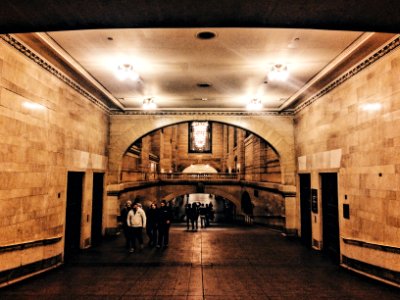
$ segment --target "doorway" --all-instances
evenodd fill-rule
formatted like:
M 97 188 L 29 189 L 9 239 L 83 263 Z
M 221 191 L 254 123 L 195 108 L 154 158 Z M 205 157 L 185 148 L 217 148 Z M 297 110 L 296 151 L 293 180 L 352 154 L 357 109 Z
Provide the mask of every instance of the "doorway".
M 103 188 L 104 180 L 104 173 L 94 173 L 93 176 L 92 204 L 92 211 L 91 234 L 91 242 L 92 246 L 96 246 L 102 243 L 102 227 L 103 205 L 103 196 L 104 186 Z
M 301 220 L 301 243 L 307 247 L 311 249 L 312 243 L 312 235 L 311 202 L 311 178 L 310 174 L 299 174 L 300 184 L 300 198 Z
M 339 225 L 338 198 L 337 173 L 320 173 L 321 182 L 322 214 L 323 223 L 322 221 L 323 229 L 323 252 L 329 256 L 335 263 L 340 263 L 340 248 Z
M 84 172 L 68 172 L 67 181 L 67 192 L 66 209 L 65 232 L 64 256 L 64 260 L 68 260 L 72 256 L 78 252 L 80 248 L 81 222 L 82 208 L 83 184 L 84 176 Z
M 246 190 L 242 195 L 241 204 L 241 208 L 244 213 L 250 216 L 253 216 L 253 207 L 254 207 L 249 194 Z

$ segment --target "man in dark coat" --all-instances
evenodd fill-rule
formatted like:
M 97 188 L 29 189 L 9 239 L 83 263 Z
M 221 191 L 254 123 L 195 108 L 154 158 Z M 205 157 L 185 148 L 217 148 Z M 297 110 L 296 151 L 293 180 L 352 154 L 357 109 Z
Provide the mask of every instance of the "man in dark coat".
M 149 238 L 149 246 L 152 247 L 156 246 L 157 242 L 157 231 L 158 213 L 158 209 L 156 205 L 156 203 L 151 203 L 151 204 L 146 213 L 147 217 L 147 226 L 146 231 Z
M 192 231 L 197 231 L 198 229 L 198 221 L 199 213 L 197 204 L 194 202 L 193 201 L 191 208 L 191 212 L 190 216 L 192 228 Z
M 185 207 L 186 221 L 187 232 L 188 230 L 189 232 L 189 227 L 191 216 L 191 204 L 187 203 Z
M 169 239 L 169 231 L 172 218 L 172 213 L 171 209 L 167 204 L 166 200 L 162 200 L 159 208 L 158 209 L 158 243 L 156 247 L 160 249 L 161 246 L 168 247 Z
M 132 201 L 128 200 L 129 201 L 126 201 L 125 205 L 121 210 L 120 215 L 124 236 L 126 240 L 126 248 L 129 248 L 130 234 L 130 233 L 127 222 L 127 217 L 129 212 L 132 208 Z

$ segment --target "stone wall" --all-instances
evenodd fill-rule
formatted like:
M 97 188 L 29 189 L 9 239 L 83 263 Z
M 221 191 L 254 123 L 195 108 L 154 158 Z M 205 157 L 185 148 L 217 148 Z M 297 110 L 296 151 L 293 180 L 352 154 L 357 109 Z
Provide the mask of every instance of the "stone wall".
M 89 222 L 82 224 L 81 244 L 90 237 L 90 223 L 93 171 L 105 173 L 107 166 L 108 125 L 109 121 L 108 112 L 79 93 L 38 64 L 0 39 L 0 231 L 0 285 L 16 280 L 13 274 L 29 275 L 30 271 L 36 271 L 59 264 L 62 260 L 66 202 L 67 171 L 86 172 L 82 204 L 83 214 L 89 215 Z
M 329 171 L 338 173 L 338 196 L 339 206 L 340 248 L 342 259 L 346 256 L 346 261 L 357 261 L 365 273 L 383 273 L 383 270 L 400 271 L 400 114 L 400 51 L 394 50 L 311 104 L 297 112 L 295 119 L 295 129 L 296 151 L 299 172 L 311 174 L 312 187 L 320 191 L 319 173 Z M 322 230 L 321 211 L 313 216 L 313 239 L 321 242 Z M 348 205 L 350 209 L 350 218 L 343 218 L 343 205 Z

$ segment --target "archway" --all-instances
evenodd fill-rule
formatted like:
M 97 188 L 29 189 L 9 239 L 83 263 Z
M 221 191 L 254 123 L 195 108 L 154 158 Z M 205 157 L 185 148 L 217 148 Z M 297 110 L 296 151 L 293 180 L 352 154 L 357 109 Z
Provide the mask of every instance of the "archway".
M 180 195 L 175 198 L 169 200 L 170 205 L 173 212 L 174 218 L 174 222 L 188 222 L 187 206 L 192 207 L 194 203 L 199 209 L 202 206 L 209 208 L 209 224 L 214 225 L 212 224 L 225 223 L 230 223 L 236 221 L 236 206 L 234 202 L 220 195 L 213 194 L 199 193 L 192 193 L 188 194 Z
M 126 151 L 134 141 L 156 130 L 172 125 L 195 120 L 206 120 L 233 126 L 249 131 L 266 141 L 274 148 L 279 155 L 281 170 L 281 184 L 295 185 L 295 171 L 296 169 L 294 156 L 293 121 L 292 116 L 272 115 L 274 114 L 262 115 L 246 115 L 236 116 L 228 114 L 224 114 L 214 115 L 210 114 L 204 115 L 165 115 L 159 116 L 155 115 L 137 114 L 139 115 L 121 116 L 115 115 L 111 117 L 111 125 L 110 146 L 109 175 L 108 177 L 109 183 L 116 183 L 120 182 L 121 160 Z
M 276 184 L 281 184 L 283 180 L 281 158 L 279 154 L 271 144 L 257 135 L 244 129 L 218 122 L 210 122 L 212 140 L 211 143 L 213 148 L 212 152 L 194 153 L 189 146 L 190 142 L 188 135 L 190 128 L 190 122 L 181 122 L 151 132 L 132 143 L 126 151 L 121 162 L 119 181 L 124 182 L 150 180 L 160 178 L 158 174 L 163 177 L 173 178 L 170 174 L 174 174 L 174 178 L 185 173 L 210 174 L 214 173 L 223 174 L 225 179 L 239 179 L 248 181 L 269 182 Z M 214 176 L 210 178 L 223 178 Z

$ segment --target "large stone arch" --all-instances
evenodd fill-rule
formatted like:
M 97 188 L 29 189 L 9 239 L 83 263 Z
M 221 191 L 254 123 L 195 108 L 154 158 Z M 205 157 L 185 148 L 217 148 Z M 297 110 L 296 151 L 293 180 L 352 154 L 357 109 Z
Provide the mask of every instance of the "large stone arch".
M 197 120 L 205 120 L 223 123 L 245 129 L 254 133 L 268 142 L 278 153 L 280 158 L 282 174 L 282 184 L 295 185 L 295 166 L 294 143 L 293 120 L 292 116 L 271 115 L 265 114 L 256 115 L 220 114 L 199 114 L 193 115 L 189 114 L 153 115 L 140 114 L 136 115 L 112 115 L 110 127 L 109 164 L 108 184 L 114 184 L 119 183 L 119 174 L 122 158 L 125 152 L 132 143 L 139 138 L 155 130 L 168 126 L 188 121 Z
M 188 186 L 180 185 L 178 189 L 177 186 L 171 186 L 170 189 L 168 187 L 164 187 L 164 191 L 167 192 L 162 198 L 168 201 L 169 201 L 175 198 L 183 195 L 188 194 L 196 193 L 196 187 L 194 186 Z M 230 201 L 236 205 L 238 207 L 240 207 L 240 188 L 236 187 L 237 191 L 237 195 L 233 194 L 222 189 L 215 188 L 207 186 L 205 192 L 204 190 L 204 194 L 212 194 L 223 197 L 224 198 Z

